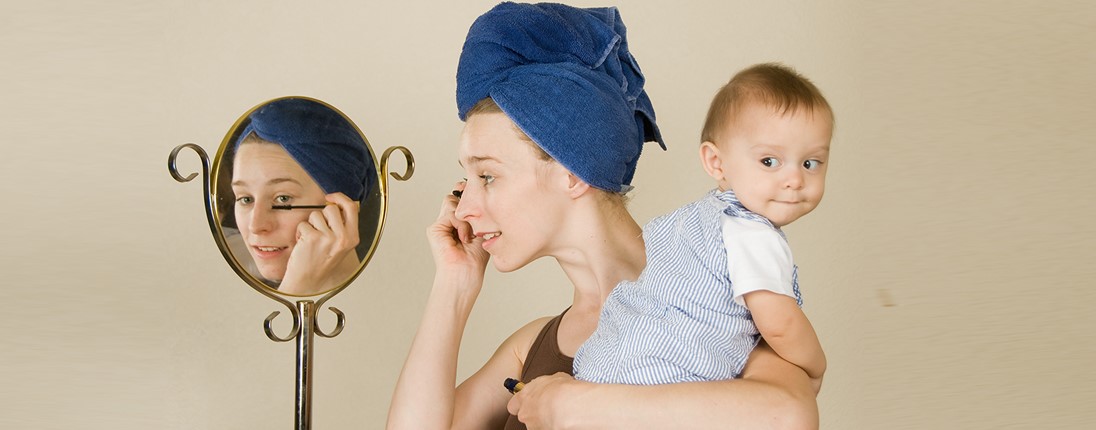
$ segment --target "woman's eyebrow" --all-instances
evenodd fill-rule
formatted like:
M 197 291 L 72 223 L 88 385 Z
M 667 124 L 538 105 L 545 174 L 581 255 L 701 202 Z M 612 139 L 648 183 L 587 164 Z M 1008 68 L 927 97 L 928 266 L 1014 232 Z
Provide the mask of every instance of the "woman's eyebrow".
M 282 178 L 274 178 L 266 182 L 268 185 L 272 185 L 286 182 L 290 182 L 298 185 L 302 185 L 299 181 L 293 178 L 286 177 Z M 236 180 L 231 183 L 232 186 L 246 186 L 248 182 L 241 180 Z
M 286 182 L 290 182 L 295 184 L 297 185 L 301 185 L 301 183 L 297 180 L 293 178 L 285 177 L 283 178 L 274 178 L 268 181 L 267 183 L 268 185 L 272 185 Z
M 486 162 L 490 162 L 501 163 L 497 158 L 489 156 L 472 156 L 467 159 L 469 164 L 480 164 Z M 464 162 L 458 158 L 458 163 L 464 168 Z

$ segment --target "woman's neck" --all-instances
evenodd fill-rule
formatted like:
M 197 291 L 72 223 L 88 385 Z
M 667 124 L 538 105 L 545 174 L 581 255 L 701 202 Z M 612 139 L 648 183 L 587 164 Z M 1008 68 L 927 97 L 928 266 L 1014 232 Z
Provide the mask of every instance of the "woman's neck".
M 561 227 L 560 247 L 553 254 L 575 289 L 571 308 L 564 316 L 557 334 L 557 342 L 561 352 L 572 357 L 579 347 L 595 330 L 602 306 L 608 296 L 620 281 L 637 279 L 645 264 L 645 252 L 641 229 L 623 206 L 595 202 L 582 210 L 574 211 L 570 219 L 563 220 Z
M 563 243 L 562 250 L 553 254 L 574 287 L 573 311 L 599 313 L 604 300 L 620 281 L 637 279 L 645 264 L 645 251 L 641 228 L 624 207 L 600 203 L 595 200 L 590 202 L 585 211 L 579 211 L 569 220 L 565 220 Z

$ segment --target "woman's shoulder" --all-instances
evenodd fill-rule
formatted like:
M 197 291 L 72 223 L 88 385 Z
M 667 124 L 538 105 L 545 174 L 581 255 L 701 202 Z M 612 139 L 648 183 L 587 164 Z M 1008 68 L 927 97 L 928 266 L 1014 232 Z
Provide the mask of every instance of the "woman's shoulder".
M 513 356 L 523 365 L 529 352 L 539 336 L 540 332 L 557 316 L 545 316 L 531 321 L 518 329 L 504 341 L 503 346 L 507 349 L 512 352 Z
M 523 337 L 527 337 L 536 338 L 542 329 L 551 321 L 558 316 L 545 316 L 536 319 L 524 325 L 515 332 L 515 336 L 520 334 Z

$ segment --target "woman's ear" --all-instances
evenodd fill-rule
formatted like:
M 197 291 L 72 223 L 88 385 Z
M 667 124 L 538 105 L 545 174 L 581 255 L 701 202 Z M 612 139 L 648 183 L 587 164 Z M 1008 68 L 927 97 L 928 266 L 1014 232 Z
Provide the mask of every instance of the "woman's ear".
M 568 180 L 567 189 L 568 194 L 572 199 L 577 198 L 585 194 L 590 189 L 590 185 L 572 173 L 568 172 L 567 175 Z
M 721 182 L 725 180 L 725 174 L 723 170 L 723 161 L 720 157 L 719 151 L 715 144 L 709 141 L 704 141 L 699 148 L 699 154 L 702 165 L 707 174 L 714 179 Z

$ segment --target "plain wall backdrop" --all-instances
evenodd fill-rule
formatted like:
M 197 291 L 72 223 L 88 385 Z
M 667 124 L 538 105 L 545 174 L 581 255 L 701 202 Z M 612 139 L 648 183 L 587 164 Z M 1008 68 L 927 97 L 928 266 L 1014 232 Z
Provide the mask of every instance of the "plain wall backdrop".
M 461 172 L 456 162 L 455 67 L 466 30 L 494 1 L 315 1 L 5 2 L 0 6 L 0 186 L 3 192 L 0 257 L 4 302 L 0 427 L 15 429 L 223 429 L 292 428 L 295 345 L 268 341 L 262 330 L 263 317 L 282 307 L 249 289 L 225 264 L 208 233 L 198 182 L 179 184 L 167 174 L 166 156 L 177 144 L 196 142 L 212 155 L 237 116 L 263 101 L 290 94 L 317 97 L 341 109 L 363 130 L 377 153 L 399 144 L 412 150 L 418 167 L 410 182 L 391 182 L 388 223 L 374 259 L 352 286 L 328 303 L 347 313 L 347 329 L 337 338 L 315 340 L 314 429 L 382 428 L 390 397 L 432 283 L 432 264 L 424 232 Z M 829 97 L 837 118 L 826 198 L 813 214 L 786 228 L 799 265 L 806 311 L 819 333 L 831 364 L 820 400 L 822 429 L 1027 428 L 1089 428 L 1096 421 L 1094 284 L 1093 162 L 1096 158 L 1096 3 L 1079 1 L 728 1 L 582 0 L 576 6 L 618 5 L 670 150 L 648 145 L 638 168 L 632 211 L 641 223 L 694 199 L 713 186 L 696 159 L 699 131 L 712 94 L 739 69 L 758 62 L 782 61 L 810 77 Z M 558 313 L 570 300 L 570 286 L 553 261 L 538 261 L 513 274 L 490 273 L 462 344 L 460 378 L 476 370 L 506 335 L 533 318 Z M 187 151 L 180 158 L 181 171 L 197 171 L 198 159 Z M 330 328 L 333 315 L 323 310 L 320 323 Z

